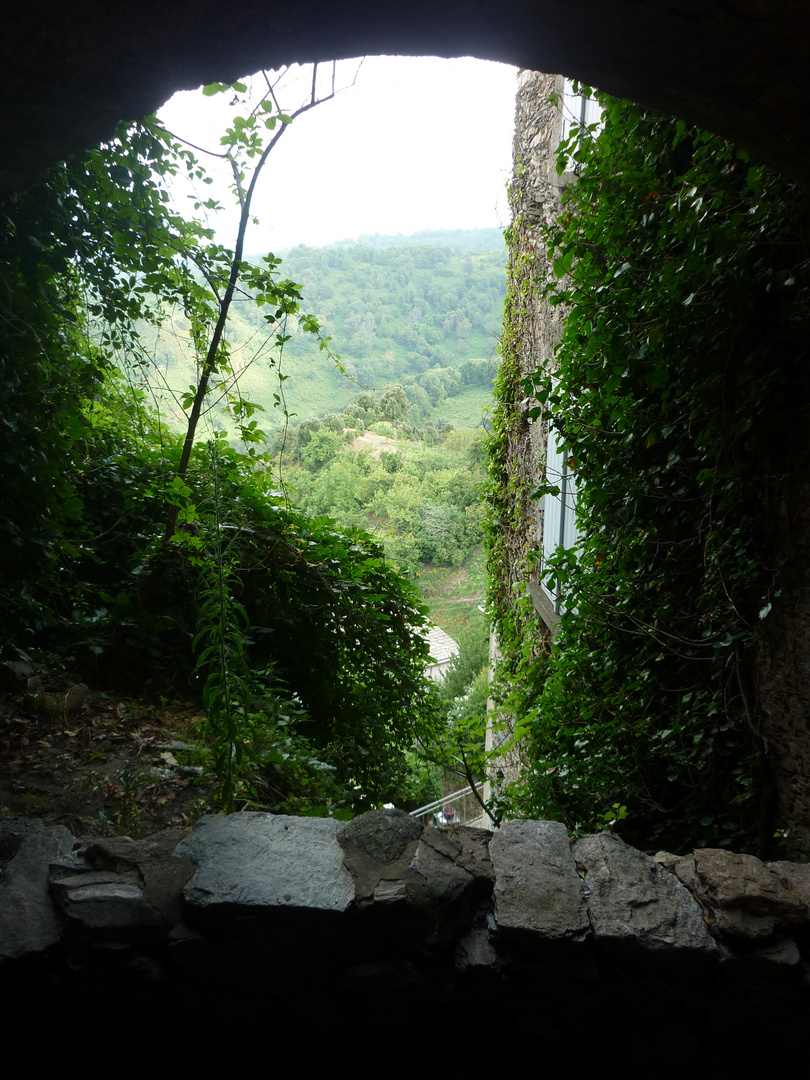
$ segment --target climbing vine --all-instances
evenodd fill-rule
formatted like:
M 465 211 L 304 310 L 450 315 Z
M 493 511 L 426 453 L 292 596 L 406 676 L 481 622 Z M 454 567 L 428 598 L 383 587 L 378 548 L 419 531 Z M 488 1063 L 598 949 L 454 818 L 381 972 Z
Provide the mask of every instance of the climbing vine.
M 564 305 L 565 316 L 553 368 L 531 372 L 517 392 L 529 398 L 528 419 L 555 427 L 577 481 L 580 541 L 576 550 L 558 551 L 541 573 L 560 583 L 565 607 L 557 638 L 541 664 L 522 639 L 520 619 L 502 612 L 506 709 L 523 719 L 531 764 L 511 809 L 562 819 L 573 829 L 590 829 L 622 807 L 621 833 L 638 844 L 755 845 L 768 764 L 757 713 L 754 675 L 758 627 L 770 612 L 778 566 L 768 527 L 794 459 L 789 436 L 807 349 L 800 326 L 807 307 L 808 264 L 803 234 L 804 201 L 795 188 L 721 139 L 628 103 L 604 97 L 604 129 L 575 130 L 560 150 L 559 172 L 573 159 L 579 175 L 563 196 L 562 212 L 547 232 L 550 274 L 538 284 L 550 305 Z M 496 491 L 510 484 L 504 443 L 493 441 Z M 498 388 L 501 415 L 516 387 L 514 374 Z M 503 354 L 508 371 L 512 325 L 507 305 Z M 496 546 L 491 546 L 496 581 L 504 581 Z M 541 499 L 548 487 L 540 476 L 532 496 Z

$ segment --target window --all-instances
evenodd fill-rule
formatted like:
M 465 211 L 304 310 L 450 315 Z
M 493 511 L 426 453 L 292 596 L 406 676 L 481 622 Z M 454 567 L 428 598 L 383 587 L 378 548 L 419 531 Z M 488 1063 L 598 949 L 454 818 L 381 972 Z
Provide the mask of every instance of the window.
M 549 423 L 546 459 L 546 479 L 558 489 L 558 494 L 547 493 L 544 497 L 543 508 L 543 570 L 547 564 L 548 557 L 559 548 L 576 548 L 580 535 L 576 520 L 576 489 L 575 478 L 569 467 L 567 451 L 563 447 L 560 432 L 555 430 L 553 418 Z M 543 573 L 542 588 L 552 603 L 555 614 L 559 615 L 563 607 L 560 598 L 558 587 L 552 590 L 548 586 Z
M 581 125 L 586 127 L 592 124 L 597 124 L 601 126 L 601 116 L 602 108 L 595 99 L 574 93 L 572 81 L 565 79 L 565 91 L 562 96 L 562 126 L 560 142 L 564 142 L 570 136 L 572 127 Z M 569 158 L 566 164 L 566 168 L 559 180 L 563 186 L 572 181 L 577 170 L 576 163 Z
M 563 103 L 563 125 L 561 137 L 561 141 L 565 141 L 569 137 L 572 126 L 577 125 L 588 126 L 592 124 L 601 124 L 601 116 L 602 108 L 595 99 L 574 93 L 572 80 L 566 79 Z

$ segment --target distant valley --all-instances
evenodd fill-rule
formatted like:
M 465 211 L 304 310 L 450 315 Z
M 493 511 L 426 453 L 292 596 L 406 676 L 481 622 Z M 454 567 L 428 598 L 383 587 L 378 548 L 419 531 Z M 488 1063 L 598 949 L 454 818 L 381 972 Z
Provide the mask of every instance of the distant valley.
M 303 309 L 317 318 L 343 370 L 292 320 L 287 321 L 283 351 L 274 346 L 276 331 L 263 320 L 267 310 L 246 297 L 233 305 L 227 334 L 242 396 L 262 406 L 261 426 L 269 433 L 284 426 L 284 408 L 294 425 L 331 412 L 340 412 L 361 394 L 378 393 L 393 385 L 401 385 L 410 403 L 409 420 L 417 426 L 430 422 L 461 427 L 477 427 L 490 396 L 505 290 L 506 249 L 499 229 L 428 231 L 410 237 L 372 236 L 318 248 L 301 245 L 283 253 L 279 274 L 301 285 Z M 159 332 L 145 328 L 142 345 L 159 374 L 158 385 L 150 374 L 153 397 L 171 423 L 181 424 L 179 397 L 195 380 L 196 361 L 188 337 L 188 323 L 182 313 L 174 312 Z M 214 394 L 207 423 L 215 427 L 230 427 Z

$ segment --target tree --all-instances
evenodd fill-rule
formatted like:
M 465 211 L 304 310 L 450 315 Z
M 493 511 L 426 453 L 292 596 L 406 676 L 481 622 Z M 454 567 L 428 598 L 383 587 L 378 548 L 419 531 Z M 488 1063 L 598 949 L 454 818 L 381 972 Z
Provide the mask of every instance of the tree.
M 186 309 L 192 320 L 192 334 L 201 358 L 197 387 L 184 398 L 183 405 L 188 410 L 186 434 L 176 476 L 181 482 L 185 479 L 200 418 L 213 376 L 220 375 L 226 380 L 234 378 L 225 331 L 236 291 L 251 292 L 258 306 L 270 308 L 264 319 L 270 327 L 283 326 L 276 336 L 277 347 L 282 347 L 286 339 L 284 328 L 287 316 L 300 314 L 300 290 L 290 281 L 278 282 L 274 275 L 281 261 L 272 255 L 265 256 L 263 269 L 243 260 L 246 233 L 251 217 L 252 200 L 264 165 L 293 120 L 335 96 L 334 61 L 330 94 L 319 96 L 317 88 L 318 63 L 313 64 L 309 99 L 289 115 L 282 110 L 267 72 L 262 72 L 267 88 L 246 116 L 239 114 L 221 139 L 224 157 L 232 169 L 240 211 L 235 245 L 232 252 L 215 245 L 177 252 L 202 274 L 208 289 L 199 286 L 191 273 L 187 273 Z M 231 411 L 238 422 L 242 438 L 248 445 L 264 440 L 253 417 L 258 406 L 243 400 L 238 390 L 231 398 Z M 246 83 L 209 85 L 203 92 L 208 95 L 223 92 L 247 93 Z M 318 335 L 321 329 L 313 315 L 305 315 L 299 320 L 304 329 Z M 173 509 L 167 525 L 166 539 L 173 533 L 178 513 Z M 185 154 L 189 169 L 197 167 L 197 160 L 189 152 Z M 254 164 L 249 179 L 246 172 L 247 162 Z M 322 336 L 318 344 L 325 349 L 329 344 Z M 172 146 L 165 131 L 161 135 Z
M 311 433 L 305 445 L 301 448 L 300 453 L 301 460 L 305 467 L 312 471 L 321 468 L 336 457 L 343 443 L 342 433 L 321 429 Z
M 381 418 L 394 424 L 406 419 L 409 409 L 409 402 L 401 386 L 387 387 L 380 399 L 379 407 Z

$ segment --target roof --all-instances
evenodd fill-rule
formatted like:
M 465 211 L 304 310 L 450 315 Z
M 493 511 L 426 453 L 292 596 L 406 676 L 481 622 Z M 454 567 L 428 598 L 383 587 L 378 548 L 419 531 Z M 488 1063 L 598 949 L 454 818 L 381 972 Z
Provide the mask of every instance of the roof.
M 432 625 L 422 631 L 422 636 L 429 642 L 431 662 L 440 664 L 449 662 L 452 657 L 459 654 L 459 646 L 448 634 L 439 627 Z

